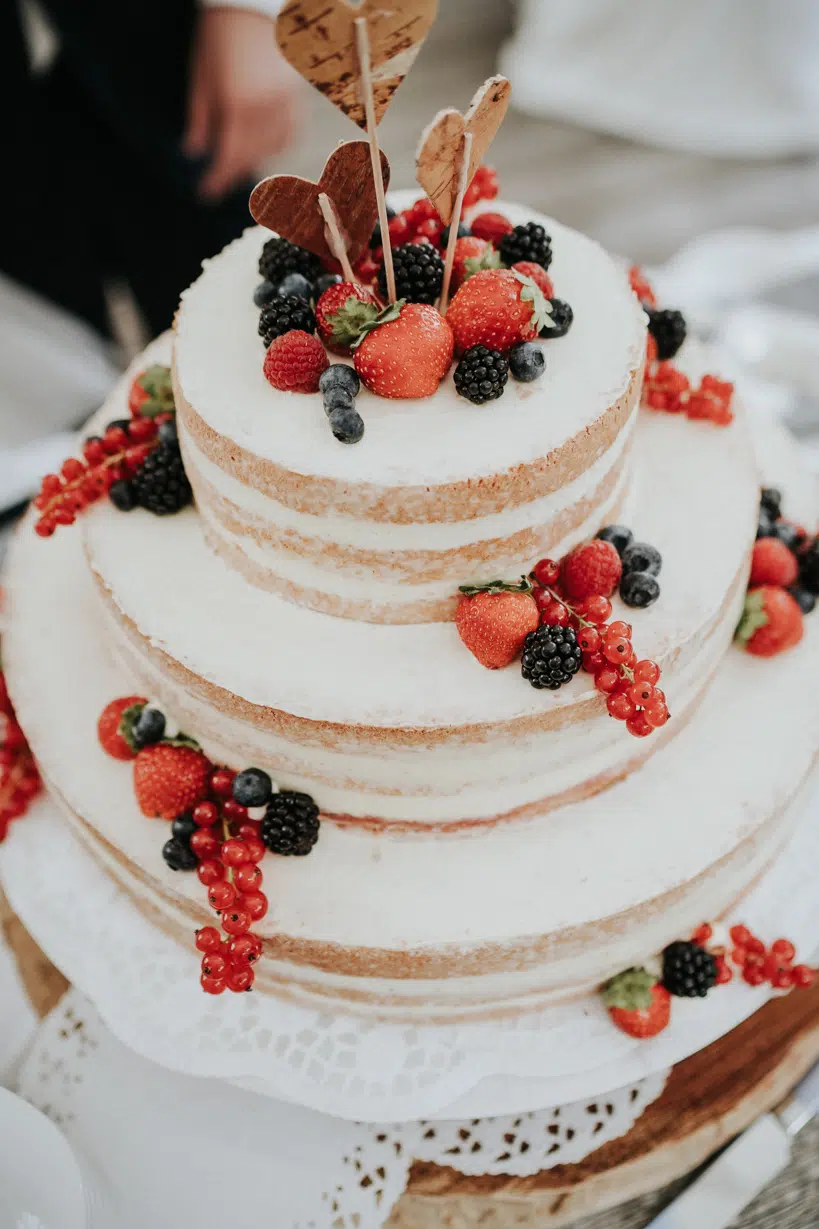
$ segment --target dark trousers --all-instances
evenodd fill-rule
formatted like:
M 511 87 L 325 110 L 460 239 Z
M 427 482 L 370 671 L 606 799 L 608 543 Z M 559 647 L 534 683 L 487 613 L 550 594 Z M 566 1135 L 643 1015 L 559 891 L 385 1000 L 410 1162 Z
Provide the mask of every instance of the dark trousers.
M 0 0 L 0 114 L 3 128 L 0 182 L 0 270 L 86 320 L 104 335 L 109 332 L 103 289 L 106 282 L 118 278 L 128 282 L 153 333 L 169 327 L 181 292 L 197 275 L 202 259 L 215 253 L 251 222 L 247 207 L 249 185 L 213 206 L 198 200 L 196 189 L 202 167 L 183 156 L 181 149 L 189 66 L 196 13 L 196 0 L 44 0 L 42 6 L 59 37 L 60 51 L 54 66 L 38 77 L 29 71 L 17 0 Z

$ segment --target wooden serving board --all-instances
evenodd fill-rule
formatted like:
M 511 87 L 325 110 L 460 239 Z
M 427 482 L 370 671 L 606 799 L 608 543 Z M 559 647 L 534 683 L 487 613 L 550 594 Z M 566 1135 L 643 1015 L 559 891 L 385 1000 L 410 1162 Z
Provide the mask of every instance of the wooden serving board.
M 407 1190 L 386 1225 L 386 1229 L 554 1229 L 659 1188 L 693 1170 L 761 1114 L 778 1105 L 819 1057 L 819 983 L 813 988 L 773 1000 L 728 1035 L 675 1067 L 663 1092 L 622 1138 L 609 1142 L 578 1164 L 558 1166 L 527 1178 L 491 1176 L 468 1177 L 453 1169 L 420 1162 L 413 1165 Z M 16 956 L 22 979 L 36 1012 L 42 1017 L 55 1006 L 69 985 L 16 920 L 0 892 L 0 929 Z

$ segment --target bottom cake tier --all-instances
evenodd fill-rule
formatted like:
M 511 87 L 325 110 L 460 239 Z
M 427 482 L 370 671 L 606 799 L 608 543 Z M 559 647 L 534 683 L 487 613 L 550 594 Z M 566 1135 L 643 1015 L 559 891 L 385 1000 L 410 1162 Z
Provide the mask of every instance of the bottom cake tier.
M 257 930 L 265 941 L 255 986 L 263 993 L 394 1020 L 448 1021 L 518 1012 L 584 993 L 626 966 L 642 962 L 705 920 L 715 921 L 740 900 L 772 862 L 798 820 L 800 799 L 819 747 L 819 693 L 813 685 L 819 663 L 819 625 L 808 619 L 803 644 L 774 660 L 762 661 L 731 649 L 691 721 L 638 771 L 598 795 L 547 814 L 464 833 L 391 833 L 324 823 L 321 839 L 309 859 L 266 859 L 264 880 L 272 908 Z M 132 692 L 132 682 L 102 647 L 100 615 L 78 535 L 66 532 L 44 545 L 25 523 L 10 559 L 11 624 L 4 648 L 11 695 L 51 791 L 88 851 L 151 921 L 191 951 L 191 978 L 196 978 L 193 931 L 213 918 L 196 875 L 171 872 L 160 857 L 168 828 L 141 815 L 132 790 L 130 766 L 105 757 L 95 737 L 96 718 L 111 698 Z M 783 486 L 803 484 L 786 446 L 774 475 Z

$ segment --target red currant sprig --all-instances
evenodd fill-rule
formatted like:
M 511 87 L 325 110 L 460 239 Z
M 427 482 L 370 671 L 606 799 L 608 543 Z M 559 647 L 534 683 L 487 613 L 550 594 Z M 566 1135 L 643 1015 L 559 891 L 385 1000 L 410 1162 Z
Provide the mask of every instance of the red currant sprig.
M 656 355 L 656 342 L 649 336 L 647 356 L 642 395 L 642 405 L 652 409 L 672 413 L 683 413 L 690 419 L 708 420 L 719 426 L 728 426 L 734 419 L 732 407 L 734 385 L 709 374 L 703 376 L 698 387 L 693 389 L 687 376 L 668 360 L 658 361 Z
M 660 667 L 651 660 L 638 660 L 631 643 L 632 625 L 620 620 L 607 623 L 612 613 L 612 604 L 606 596 L 596 595 L 574 604 L 561 596 L 555 587 L 559 583 L 560 563 L 545 558 L 537 564 L 532 573 L 534 584 L 533 597 L 541 613 L 541 623 L 574 627 L 583 656 L 583 669 L 594 676 L 595 687 L 606 696 L 609 715 L 626 723 L 627 730 L 636 737 L 644 737 L 666 724 L 669 714 L 664 692 L 657 686 L 661 674 Z
M 210 789 L 213 799 L 197 805 L 192 814 L 198 829 L 191 838 L 191 847 L 201 860 L 197 871 L 200 881 L 207 888 L 209 904 L 219 914 L 224 938 L 215 926 L 206 926 L 196 932 L 196 947 L 203 955 L 200 983 L 206 993 L 218 995 L 227 990 L 238 992 L 252 989 L 255 975 L 253 967 L 262 954 L 262 940 L 250 931 L 253 923 L 261 920 L 268 912 L 268 901 L 262 890 L 263 875 L 259 865 L 266 851 L 260 836 L 260 825 L 249 819 L 247 809 L 234 801 L 231 790 L 234 773 L 224 768 L 216 768 L 211 776 Z
M 101 437 L 91 437 L 83 444 L 83 460 L 71 456 L 62 465 L 60 474 L 46 474 L 34 503 L 41 514 L 35 525 L 35 532 L 42 537 L 50 537 L 59 525 L 71 525 L 81 511 L 107 493 L 115 481 L 134 476 L 153 448 L 158 429 L 157 420 L 145 417 L 136 417 L 126 427 L 110 426 Z
M 794 988 L 808 988 L 815 982 L 816 970 L 802 963 L 794 964 L 797 950 L 789 940 L 782 938 L 775 940 L 768 949 L 762 940 L 743 925 L 735 925 L 730 930 L 730 936 L 733 947 L 730 954 L 732 962 L 741 969 L 741 976 L 748 985 L 757 986 L 768 983 L 775 989 L 786 990 Z
M 4 676 L 0 673 L 0 712 L 3 718 L 4 731 L 0 748 L 0 844 L 5 839 L 12 821 L 25 813 L 32 800 L 41 792 L 42 784 L 36 764 L 22 730 L 17 722 L 6 688 Z

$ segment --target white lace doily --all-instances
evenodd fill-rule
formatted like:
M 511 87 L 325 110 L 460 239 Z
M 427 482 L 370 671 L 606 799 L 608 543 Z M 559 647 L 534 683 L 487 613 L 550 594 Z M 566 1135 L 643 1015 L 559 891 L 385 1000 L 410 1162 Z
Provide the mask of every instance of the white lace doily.
M 154 1229 L 194 1224 L 200 1229 L 221 1229 L 225 1223 L 290 1229 L 378 1229 L 405 1189 L 412 1160 L 427 1160 L 471 1174 L 486 1173 L 524 1176 L 558 1164 L 578 1161 L 609 1140 L 625 1133 L 665 1086 L 665 1072 L 601 1099 L 513 1117 L 457 1122 L 369 1125 L 344 1121 L 254 1095 L 224 1082 L 202 1080 L 167 1072 L 123 1047 L 108 1031 L 90 1004 L 72 990 L 44 1023 L 19 1076 L 18 1091 L 62 1128 L 73 1145 L 85 1178 L 91 1211 L 90 1229 L 127 1229 L 148 1224 Z
M 372 1023 L 308 1010 L 257 994 L 208 999 L 198 987 L 197 958 L 154 928 L 81 848 L 51 804 L 44 799 L 15 828 L 0 851 L 0 869 L 11 905 L 51 959 L 95 1005 L 109 1027 L 124 1044 L 155 1062 L 185 1074 L 226 1077 L 267 1095 L 348 1119 L 389 1122 L 428 1118 L 473 1118 L 520 1112 L 597 1096 L 667 1068 L 726 1033 L 763 1004 L 769 992 L 737 981 L 702 1000 L 676 1000 L 671 1026 L 651 1041 L 636 1041 L 613 1028 L 596 995 L 512 1020 L 447 1027 L 410 1027 Z M 766 936 L 787 934 L 805 955 L 813 951 L 819 930 L 819 896 L 815 890 L 815 868 L 819 860 L 819 807 L 813 807 L 782 857 L 742 906 L 740 918 Z

